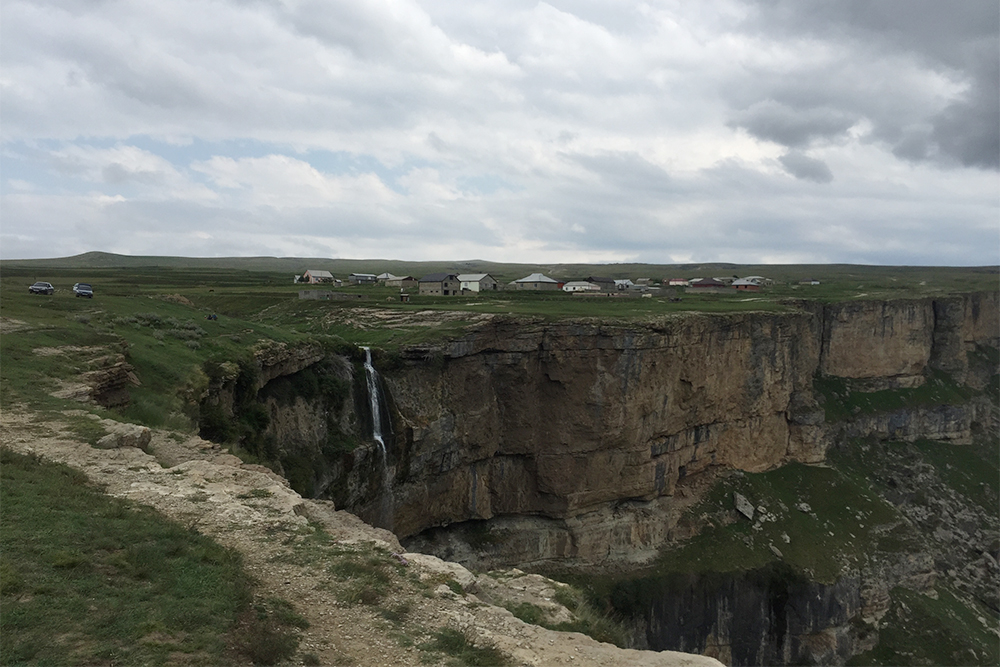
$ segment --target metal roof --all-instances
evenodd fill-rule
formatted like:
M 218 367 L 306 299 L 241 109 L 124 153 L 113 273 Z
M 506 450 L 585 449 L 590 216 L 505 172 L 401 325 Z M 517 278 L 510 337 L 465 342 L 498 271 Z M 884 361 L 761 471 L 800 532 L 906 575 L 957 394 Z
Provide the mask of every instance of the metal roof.
M 454 274 L 439 272 L 441 273 L 434 273 L 426 275 L 419 280 L 419 282 L 442 282 L 446 280 L 457 280 L 457 276 Z
M 516 283 L 535 283 L 542 282 L 557 283 L 557 281 L 544 275 L 540 273 L 533 273 L 526 277 L 518 280 L 513 281 Z

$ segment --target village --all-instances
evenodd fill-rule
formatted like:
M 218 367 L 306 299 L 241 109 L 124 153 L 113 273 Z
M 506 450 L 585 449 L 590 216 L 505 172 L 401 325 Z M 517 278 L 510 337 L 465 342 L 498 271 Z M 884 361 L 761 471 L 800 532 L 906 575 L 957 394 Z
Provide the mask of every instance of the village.
M 567 281 L 556 280 L 539 272 L 505 283 L 488 273 L 454 273 L 442 272 L 430 273 L 419 278 L 407 275 L 352 273 L 343 280 L 324 270 L 310 269 L 294 277 L 294 283 L 338 288 L 349 286 L 381 286 L 400 289 L 400 299 L 406 301 L 410 294 L 445 297 L 467 296 L 504 291 L 560 291 L 577 296 L 630 297 L 652 297 L 672 287 L 671 293 L 718 294 L 730 294 L 734 292 L 759 292 L 775 284 L 773 280 L 760 275 L 654 279 L 642 277 L 634 279 L 593 276 Z M 330 298 L 327 293 L 315 290 L 303 290 L 299 298 Z M 820 281 L 811 278 L 798 281 L 800 285 L 819 285 Z

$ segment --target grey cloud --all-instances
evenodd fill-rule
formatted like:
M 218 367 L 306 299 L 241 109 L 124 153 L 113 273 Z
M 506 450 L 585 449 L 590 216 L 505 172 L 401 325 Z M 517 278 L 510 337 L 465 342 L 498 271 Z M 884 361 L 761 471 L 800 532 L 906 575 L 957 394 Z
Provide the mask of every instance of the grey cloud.
M 798 152 L 791 152 L 778 158 L 788 173 L 799 179 L 812 181 L 821 184 L 830 183 L 833 179 L 833 175 L 826 163 L 821 160 L 811 158 Z
M 1000 15 L 994 0 L 963 0 L 954 4 L 935 0 L 842 0 L 756 0 L 749 3 L 758 8 L 759 14 L 749 22 L 763 33 L 798 37 L 806 33 L 826 38 L 849 37 L 863 41 L 880 43 L 891 49 L 904 49 L 925 55 L 954 67 L 963 67 L 962 50 L 971 42 L 981 39 L 994 40 L 1000 27 Z
M 747 109 L 736 114 L 729 125 L 745 128 L 752 135 L 764 140 L 771 141 L 790 147 L 804 146 L 816 139 L 824 138 L 829 139 L 842 134 L 857 121 L 858 115 L 827 107 L 795 108 L 772 99 L 768 99 L 753 104 Z
M 970 0 L 949 4 L 935 0 L 839 0 L 758 0 L 751 5 L 757 9 L 744 28 L 767 39 L 799 38 L 809 35 L 841 53 L 838 72 L 826 66 L 794 76 L 790 85 L 786 71 L 755 72 L 743 90 L 743 96 L 732 96 L 738 109 L 755 99 L 745 93 L 756 89 L 756 100 L 772 99 L 795 108 L 823 103 L 845 117 L 864 117 L 872 121 L 874 137 L 885 142 L 896 156 L 913 161 L 929 161 L 988 169 L 1000 169 L 1000 17 L 995 0 Z M 878 72 L 880 59 L 887 65 L 905 61 L 968 87 L 966 94 L 943 110 L 928 106 L 933 96 L 917 89 L 906 90 L 907 83 Z M 792 147 L 802 145 L 802 133 L 776 131 L 763 119 L 755 126 L 737 117 L 736 122 L 758 137 L 778 141 Z M 837 81 L 847 76 L 853 85 L 842 89 Z M 875 76 L 876 90 L 864 81 Z M 927 100 L 921 104 L 921 92 Z
M 995 169 L 1000 169 L 1000 57 L 993 48 L 993 53 L 982 54 L 977 64 L 975 82 L 965 99 L 951 105 L 933 119 L 933 132 L 931 136 L 944 154 L 956 159 L 965 166 Z
M 568 159 L 584 167 L 599 177 L 603 185 L 612 187 L 621 192 L 628 192 L 633 197 L 640 192 L 654 196 L 664 194 L 675 189 L 667 172 L 659 166 L 653 164 L 636 153 L 616 152 L 608 152 L 595 155 L 573 154 L 562 154 Z

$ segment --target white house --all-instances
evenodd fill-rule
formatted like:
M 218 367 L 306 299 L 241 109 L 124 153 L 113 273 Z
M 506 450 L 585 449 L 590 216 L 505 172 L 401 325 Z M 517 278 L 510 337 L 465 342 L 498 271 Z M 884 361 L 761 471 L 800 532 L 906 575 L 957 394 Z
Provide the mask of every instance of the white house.
M 561 283 L 540 273 L 533 273 L 526 277 L 512 282 L 511 284 L 515 289 L 522 290 L 554 290 L 559 289 Z
M 674 278 L 668 280 L 668 286 L 681 286 L 685 287 L 689 285 L 689 281 L 685 279 L 678 278 Z
M 303 280 L 310 284 L 334 282 L 334 277 L 330 272 L 321 270 L 307 270 L 303 275 Z
M 488 274 L 459 274 L 458 279 L 461 285 L 461 290 L 478 292 L 485 291 L 496 291 L 498 288 L 498 283 L 493 277 Z
M 572 281 L 565 283 L 562 289 L 566 292 L 599 292 L 601 288 L 599 285 L 585 281 Z

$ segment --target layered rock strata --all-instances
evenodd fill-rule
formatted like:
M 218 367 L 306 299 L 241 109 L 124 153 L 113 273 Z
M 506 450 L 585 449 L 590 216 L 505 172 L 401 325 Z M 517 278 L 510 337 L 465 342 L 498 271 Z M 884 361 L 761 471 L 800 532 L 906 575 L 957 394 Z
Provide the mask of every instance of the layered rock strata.
M 872 389 L 917 387 L 933 369 L 964 378 L 969 368 L 968 354 L 978 345 L 997 346 L 1000 317 L 996 292 L 950 298 L 801 306 L 796 312 L 677 316 L 634 326 L 496 319 L 441 350 L 411 349 L 403 369 L 385 374 L 398 416 L 393 531 L 405 538 L 433 526 L 503 517 L 526 546 L 521 563 L 547 557 L 597 562 L 651 552 L 667 538 L 672 528 L 660 500 L 672 496 L 679 480 L 715 465 L 760 472 L 792 460 L 819 462 L 837 439 L 873 434 L 910 440 L 924 436 L 966 443 L 977 424 L 990 424 L 992 407 L 985 400 L 963 405 L 907 409 L 853 418 L 845 424 L 827 424 L 812 389 L 815 376 L 838 376 Z

